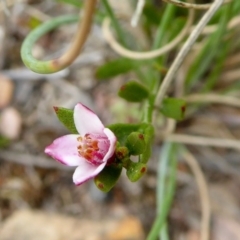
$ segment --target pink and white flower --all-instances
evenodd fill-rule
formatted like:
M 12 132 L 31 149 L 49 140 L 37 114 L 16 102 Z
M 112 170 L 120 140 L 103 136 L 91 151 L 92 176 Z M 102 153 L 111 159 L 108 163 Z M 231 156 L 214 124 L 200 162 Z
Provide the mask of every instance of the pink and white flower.
M 74 122 L 77 130 L 79 134 L 71 134 L 55 139 L 52 144 L 47 147 L 44 152 L 61 163 L 70 166 L 77 166 L 77 167 L 73 175 L 73 181 L 77 186 L 92 178 L 99 174 L 113 155 L 115 150 L 116 144 L 116 138 L 113 132 L 109 129 L 105 128 L 98 116 L 88 108 L 82 104 L 78 103 L 74 109 Z

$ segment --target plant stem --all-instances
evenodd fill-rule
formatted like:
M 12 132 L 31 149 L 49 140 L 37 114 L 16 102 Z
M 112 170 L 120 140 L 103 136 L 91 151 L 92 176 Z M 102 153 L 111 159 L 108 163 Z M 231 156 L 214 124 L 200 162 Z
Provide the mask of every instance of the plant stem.
M 160 157 L 161 161 L 159 159 L 158 180 L 159 183 L 157 189 L 157 201 L 158 207 L 157 216 L 153 225 L 146 240 L 155 240 L 158 236 L 162 228 L 166 223 L 166 219 L 172 203 L 175 190 L 176 182 L 176 168 L 177 164 L 176 155 L 176 146 L 170 143 L 165 143 L 162 150 Z M 169 164 L 169 173 L 167 167 Z
M 49 21 L 41 25 L 30 33 L 26 38 L 23 43 L 21 50 L 21 56 L 23 61 L 25 65 L 33 71 L 39 73 L 47 74 L 57 72 L 65 68 L 71 64 L 76 58 L 79 54 L 86 40 L 91 28 L 93 16 L 95 10 L 96 0 L 86 0 L 84 7 L 84 15 L 79 24 L 77 32 L 69 49 L 59 58 L 47 61 L 41 61 L 34 58 L 32 54 L 32 48 L 35 42 L 42 36 L 51 30 L 61 25 L 78 21 L 79 17 L 72 15 L 59 17 Z
M 103 3 L 108 14 L 111 19 L 112 25 L 113 23 L 114 29 L 115 29 L 120 42 L 125 46 L 127 45 L 126 43 L 124 34 L 114 14 L 112 9 L 109 4 L 108 0 L 102 0 Z M 87 1 L 89 0 L 85 0 Z
M 163 81 L 160 87 L 156 98 L 155 105 L 159 107 L 161 107 L 160 106 L 168 88 L 175 74 L 193 45 L 199 36 L 204 27 L 205 27 L 212 17 L 222 4 L 224 0 L 215 0 L 215 1 L 199 22 L 181 49 L 170 68 Z

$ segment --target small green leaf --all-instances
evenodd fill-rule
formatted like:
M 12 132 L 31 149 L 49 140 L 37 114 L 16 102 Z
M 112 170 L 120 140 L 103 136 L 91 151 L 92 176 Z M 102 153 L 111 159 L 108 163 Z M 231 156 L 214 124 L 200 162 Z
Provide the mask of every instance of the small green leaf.
M 128 135 L 132 133 L 137 131 L 141 133 L 144 133 L 144 129 L 150 124 L 145 123 L 139 124 L 128 124 L 116 123 L 118 124 L 113 124 L 108 126 L 109 129 L 114 133 L 117 138 L 118 142 L 123 146 L 125 146 Z
M 135 182 L 139 180 L 144 174 L 146 172 L 147 168 L 146 164 L 142 163 L 138 163 L 132 162 L 128 165 L 127 169 L 127 173 L 126 171 L 127 176 L 131 182 Z
M 138 132 L 144 134 L 144 138 L 146 145 L 145 151 L 140 155 L 140 162 L 143 163 L 147 163 L 151 155 L 152 142 L 154 134 L 154 129 L 152 125 L 148 123 L 134 124 L 123 124 L 119 123 L 117 124 L 109 125 L 108 128 L 114 133 L 117 138 L 117 139 L 121 146 L 125 146 L 127 141 L 127 137 L 133 132 Z
M 162 106 L 160 110 L 162 114 L 169 118 L 172 118 L 178 120 L 183 120 L 186 108 L 186 104 L 185 100 L 181 99 L 173 98 L 165 98 L 163 101 L 163 102 Z
M 77 129 L 76 129 L 73 117 L 73 110 L 60 107 L 54 107 L 54 109 L 56 113 L 58 118 L 68 130 L 72 133 L 78 133 Z
M 149 91 L 142 85 L 136 82 L 132 81 L 130 81 L 122 86 L 119 91 L 118 94 L 120 97 L 130 102 L 140 102 L 147 98 L 149 95 Z
M 127 138 L 126 145 L 129 150 L 131 155 L 139 155 L 143 153 L 144 153 L 146 147 L 145 138 L 144 134 L 143 134 L 139 132 L 132 132 Z
M 106 166 L 94 179 L 95 185 L 96 183 L 97 188 L 104 192 L 107 192 L 111 190 L 115 185 L 120 176 L 122 169 L 122 167 L 116 166 Z
M 120 58 L 108 62 L 101 66 L 96 70 L 96 77 L 100 80 L 105 80 L 116 76 L 121 74 L 126 73 L 137 68 L 137 65 L 132 60 L 124 58 Z

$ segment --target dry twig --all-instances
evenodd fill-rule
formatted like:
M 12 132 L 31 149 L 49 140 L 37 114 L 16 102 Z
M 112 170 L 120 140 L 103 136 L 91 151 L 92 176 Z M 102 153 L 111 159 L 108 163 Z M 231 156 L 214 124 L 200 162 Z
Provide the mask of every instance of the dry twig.
M 206 180 L 200 166 L 199 165 L 197 160 L 190 152 L 186 151 L 184 155 L 184 157 L 186 161 L 190 167 L 192 171 L 195 176 L 199 191 L 200 195 L 202 213 L 201 226 L 201 240 L 209 240 L 211 211 L 210 203 L 210 199 Z
M 55 61 L 55 64 L 59 66 L 68 66 L 77 58 L 87 38 L 91 28 L 92 24 L 92 20 L 94 13 L 97 0 L 86 0 L 85 3 L 84 10 L 84 14 L 79 25 L 75 38 L 74 38 L 70 48 L 65 54 Z M 62 69 L 62 67 L 58 68 Z
M 134 27 L 136 27 L 138 22 L 143 10 L 145 4 L 145 0 L 138 0 L 138 2 L 136 10 L 133 16 L 131 21 L 131 25 Z
M 210 8 L 212 4 L 196 4 L 184 2 L 177 0 L 162 0 L 165 2 L 173 4 L 180 7 L 187 8 L 192 8 L 196 10 L 205 10 Z M 226 0 L 222 3 L 225 4 L 232 2 L 232 0 Z
M 240 107 L 240 99 L 235 97 L 227 96 L 216 94 L 193 94 L 183 98 L 189 103 L 199 102 L 202 103 L 212 103 L 228 105 L 235 107 Z
M 143 60 L 144 59 L 150 59 L 158 57 L 168 52 L 174 48 L 175 46 L 181 42 L 188 32 L 190 27 L 192 24 L 194 16 L 194 12 L 193 10 L 189 10 L 189 16 L 187 22 L 185 26 L 175 39 L 174 39 L 169 43 L 164 46 L 163 47 L 156 50 L 144 52 L 138 52 L 127 49 L 118 43 L 112 34 L 110 30 L 110 19 L 106 18 L 103 22 L 102 28 L 104 37 L 108 43 L 112 48 L 115 51 L 120 55 L 131 59 Z
M 240 150 L 240 142 L 239 140 L 227 139 L 223 139 L 215 138 L 200 136 L 196 136 L 184 134 L 169 134 L 164 140 L 172 142 L 174 142 L 192 145 L 198 145 L 212 147 L 217 147 L 233 149 Z
M 215 1 L 199 22 L 196 27 L 190 35 L 189 37 L 183 46 L 172 64 L 161 85 L 156 97 L 155 104 L 158 107 L 160 107 L 162 101 L 170 84 L 173 79 L 175 74 L 182 63 L 184 59 L 190 50 L 202 31 L 207 24 L 215 13 L 223 3 L 223 0 L 215 0 Z M 154 118 L 156 119 L 156 115 Z

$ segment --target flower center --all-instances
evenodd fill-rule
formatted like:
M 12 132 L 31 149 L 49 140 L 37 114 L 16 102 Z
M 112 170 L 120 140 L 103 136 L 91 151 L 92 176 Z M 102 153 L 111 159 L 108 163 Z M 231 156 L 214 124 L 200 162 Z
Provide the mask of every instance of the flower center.
M 110 144 L 109 140 L 108 139 L 105 135 L 93 134 L 85 134 L 85 136 L 84 137 L 80 136 L 77 139 L 79 143 L 78 147 L 77 147 L 79 155 L 84 158 L 89 162 L 95 165 L 102 163 L 102 161 L 104 157 L 108 151 Z

